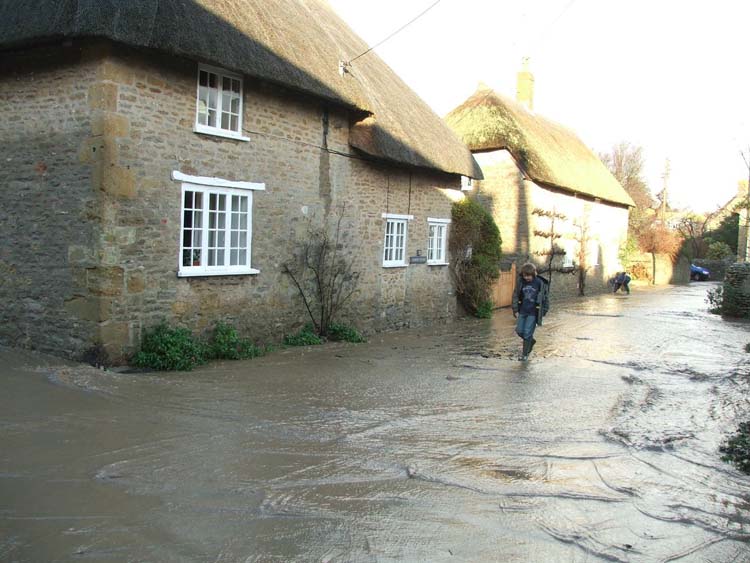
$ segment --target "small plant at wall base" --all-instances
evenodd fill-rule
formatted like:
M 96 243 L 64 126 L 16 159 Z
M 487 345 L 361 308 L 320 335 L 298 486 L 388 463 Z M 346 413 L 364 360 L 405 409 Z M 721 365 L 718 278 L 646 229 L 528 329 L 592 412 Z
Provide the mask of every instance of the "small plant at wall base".
M 722 305 L 723 299 L 723 290 L 722 286 L 717 286 L 716 288 L 712 288 L 708 290 L 706 296 L 705 301 L 709 306 L 709 312 L 715 314 L 721 314 Z
M 235 328 L 227 323 L 219 321 L 215 326 L 211 337 L 206 341 L 195 338 L 188 328 L 174 327 L 162 323 L 147 331 L 143 338 L 140 351 L 132 358 L 131 363 L 137 367 L 163 371 L 188 371 L 212 359 L 225 359 L 234 360 L 255 358 L 264 354 L 269 350 L 257 346 L 248 340 L 240 338 Z
M 308 232 L 294 258 L 283 265 L 283 272 L 289 276 L 297 289 L 312 323 L 313 330 L 318 336 L 327 337 L 331 327 L 343 307 L 355 292 L 359 281 L 359 272 L 355 271 L 352 256 L 342 253 L 341 230 L 344 209 L 341 207 L 334 229 L 330 229 L 327 223 L 318 228 L 308 222 Z
M 729 285 L 725 284 L 708 290 L 706 296 L 705 301 L 709 306 L 709 312 L 729 317 L 743 317 L 743 312 L 741 306 L 742 299 L 740 293 L 734 288 Z
M 207 351 L 209 359 L 227 359 L 231 360 L 250 359 L 263 355 L 264 351 L 248 340 L 240 338 L 236 329 L 232 326 L 224 322 L 218 321 L 215 326 L 213 333 L 207 347 Z
M 330 340 L 337 341 L 341 341 L 353 343 L 362 343 L 366 342 L 363 336 L 355 329 L 347 325 L 336 323 L 334 323 L 329 326 L 328 336 Z
M 493 307 L 491 296 L 492 285 L 500 275 L 501 241 L 499 230 L 492 217 L 482 206 L 473 200 L 468 198 L 453 204 L 452 211 L 452 227 L 449 245 L 451 253 L 451 269 L 458 298 L 467 311 L 480 318 L 487 318 L 491 316 Z
M 286 335 L 284 338 L 284 344 L 288 346 L 298 346 L 319 345 L 323 343 L 322 339 L 316 333 L 312 324 L 309 323 L 297 333 L 293 335 Z
M 132 363 L 137 367 L 154 369 L 161 371 L 187 371 L 206 362 L 206 345 L 193 338 L 190 330 L 186 328 L 168 326 L 165 322 L 144 333 L 141 349 L 134 357 Z

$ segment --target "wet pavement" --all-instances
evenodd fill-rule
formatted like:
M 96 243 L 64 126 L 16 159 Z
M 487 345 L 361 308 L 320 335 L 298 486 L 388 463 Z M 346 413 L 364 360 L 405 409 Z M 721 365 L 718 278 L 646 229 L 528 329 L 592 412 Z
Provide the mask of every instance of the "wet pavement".
M 705 293 L 712 283 L 665 289 L 636 288 L 630 296 L 603 295 L 556 306 L 537 333 L 538 344 L 529 363 L 515 360 L 520 347 L 509 311 L 498 311 L 492 321 L 465 320 L 449 326 L 374 336 L 368 344 L 341 344 L 282 350 L 252 361 L 214 363 L 189 373 L 119 374 L 0 348 L 0 561 L 679 561 L 750 562 L 750 479 L 720 460 L 718 446 L 739 420 L 750 417 L 750 324 L 727 321 L 706 312 Z

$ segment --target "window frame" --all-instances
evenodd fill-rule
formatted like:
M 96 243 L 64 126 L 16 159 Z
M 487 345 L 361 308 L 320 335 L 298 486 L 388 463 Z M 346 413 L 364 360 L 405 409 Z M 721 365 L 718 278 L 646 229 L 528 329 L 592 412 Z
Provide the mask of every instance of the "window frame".
M 244 81 L 241 75 L 227 71 L 223 69 L 199 63 L 196 80 L 195 117 L 193 131 L 199 133 L 245 141 L 251 140 L 242 134 L 244 114 Z M 216 109 L 218 126 L 212 126 L 200 123 L 200 106 L 201 98 L 200 93 L 201 87 L 200 78 L 202 72 L 217 75 L 218 90 L 217 91 L 217 104 Z M 239 81 L 239 97 L 238 130 L 225 129 L 220 126 L 223 107 L 223 82 L 225 78 Z
M 180 225 L 177 264 L 178 262 L 177 277 L 191 277 L 258 274 L 260 270 L 252 267 L 252 233 L 253 211 L 253 192 L 265 190 L 265 183 L 241 182 L 215 178 L 193 176 L 174 171 L 171 179 L 180 182 Z M 209 236 L 209 214 L 208 203 L 212 194 L 224 195 L 231 201 L 231 196 L 247 197 L 247 225 L 245 229 L 232 229 L 231 216 L 231 205 L 227 205 L 225 211 L 227 220 L 223 229 L 224 235 L 224 251 L 226 257 L 231 251 L 231 235 L 233 230 L 238 232 L 238 239 L 243 232 L 246 236 L 246 245 L 237 249 L 247 251 L 247 259 L 245 264 L 232 266 L 226 264 L 219 266 L 211 266 L 207 264 Z M 185 251 L 185 196 L 188 191 L 202 193 L 201 222 L 201 266 L 183 265 L 183 255 Z
M 447 254 L 447 244 L 448 226 L 451 222 L 451 219 L 437 218 L 433 218 L 427 217 L 428 227 L 427 263 L 429 265 L 441 266 L 448 265 Z M 433 227 L 443 230 L 439 238 L 440 242 L 440 247 L 442 251 L 440 257 L 436 259 L 430 259 L 430 253 L 432 249 L 432 242 L 433 238 L 430 232 Z
M 381 218 L 385 219 L 382 259 L 382 266 L 385 268 L 391 268 L 404 267 L 408 266 L 407 258 L 408 238 L 408 222 L 413 219 L 413 215 L 396 214 L 388 213 L 383 213 Z M 395 232 L 389 236 L 388 226 L 391 222 L 395 225 L 403 225 L 403 244 L 399 247 L 388 247 L 389 237 L 398 237 L 399 233 Z M 388 249 L 397 250 L 401 250 L 402 256 L 401 260 L 393 259 L 387 261 Z
M 587 262 L 587 266 L 594 267 L 599 266 L 601 261 L 601 250 L 599 241 L 595 238 L 591 238 L 587 240 L 586 256 Z
M 562 263 L 561 267 L 566 268 L 574 268 L 576 264 L 576 260 L 579 247 L 576 240 L 572 239 L 564 239 L 564 244 L 563 249 L 565 252 L 562 259 Z

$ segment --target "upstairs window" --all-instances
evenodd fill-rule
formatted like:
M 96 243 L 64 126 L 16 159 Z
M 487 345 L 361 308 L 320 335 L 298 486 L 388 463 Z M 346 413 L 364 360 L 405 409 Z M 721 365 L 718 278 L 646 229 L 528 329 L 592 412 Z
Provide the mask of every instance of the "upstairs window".
M 427 263 L 433 265 L 443 265 L 447 264 L 446 246 L 448 225 L 451 221 L 448 219 L 442 219 L 428 218 L 428 248 Z
M 413 215 L 382 214 L 386 221 L 383 260 L 383 267 L 395 267 L 406 266 L 406 247 L 408 227 L 408 220 L 413 219 Z
M 215 68 L 201 65 L 198 71 L 198 81 L 195 131 L 210 134 L 246 140 L 242 135 L 242 110 L 243 90 L 241 77 Z
M 469 177 L 465 176 L 461 176 L 461 190 L 464 191 L 471 191 L 473 188 L 473 179 Z

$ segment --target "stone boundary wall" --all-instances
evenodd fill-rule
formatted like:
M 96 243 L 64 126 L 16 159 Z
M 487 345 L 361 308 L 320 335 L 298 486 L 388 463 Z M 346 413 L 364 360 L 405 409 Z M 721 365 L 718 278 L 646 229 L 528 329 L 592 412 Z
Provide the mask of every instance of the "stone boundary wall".
M 626 270 L 634 281 L 657 285 L 680 284 L 685 284 L 689 283 L 690 277 L 690 262 L 685 257 L 681 257 L 674 263 L 672 256 L 656 254 L 655 258 L 649 253 L 642 253 L 630 257 L 629 261 L 624 265 Z M 654 261 L 656 274 L 655 281 L 653 276 L 654 267 Z
M 737 317 L 746 318 L 750 317 L 750 263 L 735 263 L 728 267 L 724 281 L 723 288 L 723 298 L 722 313 Z

